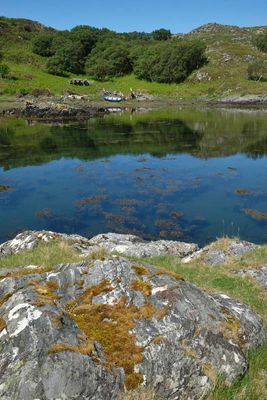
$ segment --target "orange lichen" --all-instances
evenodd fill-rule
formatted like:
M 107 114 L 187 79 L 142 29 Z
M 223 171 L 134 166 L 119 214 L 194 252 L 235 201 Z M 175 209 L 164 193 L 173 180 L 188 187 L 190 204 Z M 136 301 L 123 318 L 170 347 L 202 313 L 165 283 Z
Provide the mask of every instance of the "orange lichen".
M 168 315 L 170 309 L 169 306 L 165 306 L 160 309 L 156 311 L 155 316 L 156 319 L 159 320 L 163 318 L 167 315 Z
M 162 336 L 158 335 L 159 336 L 154 337 L 152 341 L 154 344 L 161 344 L 163 339 Z
M 130 287 L 131 289 L 136 290 L 141 292 L 146 296 L 150 296 L 151 294 L 152 287 L 150 283 L 142 280 L 135 280 L 131 282 Z
M 142 347 L 136 346 L 134 336 L 130 332 L 134 327 L 134 320 L 139 318 L 142 314 L 138 308 L 132 304 L 126 304 L 126 299 L 122 298 L 116 303 L 111 305 L 107 304 L 92 304 L 90 300 L 93 297 L 92 292 L 83 297 L 85 302 L 76 306 L 69 315 L 76 323 L 80 330 L 84 332 L 88 339 L 99 342 L 103 347 L 105 354 L 107 368 L 120 367 L 124 368 L 127 376 L 125 384 L 128 388 L 132 388 L 132 382 L 136 380 L 140 383 L 140 378 L 134 371 L 134 365 L 143 361 Z M 97 293 L 100 292 L 98 287 Z
M 106 362 L 106 367 L 110 369 L 117 367 L 123 368 L 126 374 L 125 384 L 128 389 L 138 386 L 142 381 L 142 376 L 134 371 L 134 365 L 142 362 L 143 358 L 142 352 L 143 348 L 135 345 L 135 337 L 131 332 L 134 327 L 136 320 L 142 317 L 149 318 L 153 315 L 154 311 L 153 305 L 146 303 L 139 310 L 135 305 L 127 303 L 127 298 L 123 297 L 113 304 L 94 304 L 92 301 L 94 297 L 112 290 L 107 281 L 103 280 L 99 284 L 86 289 L 84 293 L 78 298 L 68 303 L 66 307 L 68 311 L 68 316 L 75 321 L 78 327 L 83 333 L 83 338 L 86 342 L 78 346 L 72 346 L 68 344 L 58 343 L 51 347 L 49 352 L 68 351 L 77 351 L 86 354 L 93 349 L 87 343 L 99 342 L 102 346 L 105 354 Z
M 179 274 L 176 273 L 176 272 L 162 268 L 158 269 L 158 270 L 155 275 L 163 275 L 165 274 L 173 277 L 178 280 L 183 281 L 185 280 L 184 277 Z
M 54 282 L 52 281 L 48 281 L 44 284 L 43 285 L 36 281 L 32 281 L 28 283 L 28 285 L 33 286 L 35 291 L 38 295 L 38 299 L 35 303 L 36 305 L 41 306 L 47 304 L 53 304 L 55 300 L 59 299 L 61 297 L 53 292 L 58 289 L 58 285 Z
M 48 349 L 48 353 L 56 353 L 65 351 L 74 352 L 78 352 L 85 355 L 91 355 L 94 349 L 94 346 L 92 342 L 87 342 L 81 345 L 70 345 L 62 343 L 58 343 L 53 345 Z
M 133 267 L 132 265 L 132 269 L 136 272 L 135 273 L 140 276 L 147 275 L 149 274 L 149 272 L 144 266 L 140 265 L 134 265 Z
M 199 358 L 197 352 L 193 349 L 189 347 L 186 347 L 185 350 L 186 357 L 187 355 L 188 357 L 197 359 Z
M 51 318 L 52 325 L 56 328 L 61 328 L 62 326 L 61 315 L 56 315 L 52 317 Z
M 5 320 L 1 317 L 0 318 L 0 332 L 6 328 L 6 324 Z
M 127 389 L 127 390 L 131 390 L 136 388 L 142 384 L 143 380 L 143 375 L 138 373 L 130 373 L 132 374 L 127 374 L 125 380 L 125 385 Z
M 10 293 L 8 293 L 1 297 L 0 300 L 0 307 L 12 296 L 14 292 Z
M 113 290 L 112 289 L 108 284 L 108 282 L 105 278 L 100 284 L 87 288 L 82 295 L 78 300 L 78 303 L 76 302 L 77 304 L 80 303 L 91 304 L 92 300 L 93 297 L 97 296 L 102 293 L 107 293 Z
M 238 319 L 227 311 L 225 320 L 221 322 L 219 326 L 219 330 L 223 335 L 226 339 L 231 340 L 237 343 L 242 347 L 244 344 L 244 340 L 242 339 L 241 330 L 241 323 L 239 319 Z
M 217 380 L 217 372 L 214 367 L 210 364 L 206 363 L 203 363 L 201 366 L 203 372 L 209 379 L 214 385 Z
M 155 313 L 155 307 L 150 303 L 145 303 L 140 307 L 140 311 L 141 315 L 142 316 L 146 319 L 151 319 L 152 317 Z
M 37 267 L 35 268 L 23 268 L 19 270 L 15 271 L 8 272 L 7 274 L 1 276 L 0 279 L 1 280 L 5 278 L 14 278 L 28 275 L 35 274 L 41 274 L 50 270 L 50 268 L 41 267 Z

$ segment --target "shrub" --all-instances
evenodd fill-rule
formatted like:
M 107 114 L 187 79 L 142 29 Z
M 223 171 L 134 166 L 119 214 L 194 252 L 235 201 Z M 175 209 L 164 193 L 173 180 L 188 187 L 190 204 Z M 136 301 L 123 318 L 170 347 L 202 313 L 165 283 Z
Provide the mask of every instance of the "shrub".
M 2 78 L 6 78 L 8 75 L 10 71 L 10 68 L 5 64 L 0 64 L 0 77 Z
M 61 59 L 57 56 L 52 56 L 48 61 L 46 66 L 47 68 L 47 72 L 53 75 L 62 76 L 67 76 L 67 74 L 65 70 Z
M 249 65 L 248 68 L 248 77 L 250 80 L 261 81 L 266 81 L 267 79 L 267 62 L 266 62 L 262 60 L 257 60 Z

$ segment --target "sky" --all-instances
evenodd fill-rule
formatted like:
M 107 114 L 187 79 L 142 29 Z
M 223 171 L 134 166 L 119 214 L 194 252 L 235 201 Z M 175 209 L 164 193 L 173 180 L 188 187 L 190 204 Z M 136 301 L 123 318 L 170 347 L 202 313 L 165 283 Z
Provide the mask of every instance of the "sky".
M 0 15 L 8 17 L 21 18 L 28 18 L 58 29 L 69 29 L 77 25 L 88 25 L 101 28 L 105 27 L 120 32 L 135 30 L 149 32 L 162 27 L 169 29 L 174 33 L 187 32 L 209 22 L 243 26 L 267 25 L 267 0 L 160 0 L 62 0 L 0 0 Z

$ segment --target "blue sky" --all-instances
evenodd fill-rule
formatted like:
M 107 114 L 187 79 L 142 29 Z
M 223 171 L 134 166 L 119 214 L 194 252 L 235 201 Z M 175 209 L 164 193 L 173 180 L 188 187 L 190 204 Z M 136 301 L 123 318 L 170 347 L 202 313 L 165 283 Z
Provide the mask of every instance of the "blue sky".
M 161 27 L 169 28 L 173 33 L 186 32 L 208 22 L 214 22 L 244 26 L 267 25 L 267 0 L 194 0 L 190 1 L 168 0 L 91 0 L 18 0 L 1 0 L 0 14 L 9 17 L 21 17 L 36 20 L 59 29 L 69 29 L 76 25 L 84 24 L 99 27 L 106 27 L 118 31 L 131 31 L 135 30 L 148 32 Z

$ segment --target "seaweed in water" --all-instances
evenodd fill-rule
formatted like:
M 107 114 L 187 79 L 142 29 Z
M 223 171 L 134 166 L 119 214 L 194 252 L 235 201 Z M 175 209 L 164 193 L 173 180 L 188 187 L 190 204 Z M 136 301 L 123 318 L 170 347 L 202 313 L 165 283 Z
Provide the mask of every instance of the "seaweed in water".
M 86 197 L 75 201 L 75 204 L 79 206 L 82 206 L 86 204 L 93 203 L 105 200 L 106 196 L 100 195 L 96 195 L 94 196 Z
M 267 222 L 267 213 L 261 212 L 254 209 L 247 208 L 243 208 L 242 211 L 246 213 L 245 214 L 250 216 L 255 219 L 259 221 L 264 220 L 266 220 Z
M 4 192 L 9 190 L 12 188 L 8 185 L 0 185 L 0 192 Z
M 235 190 L 235 194 L 242 196 L 244 196 L 252 194 L 252 191 L 250 189 L 242 188 L 238 188 Z

